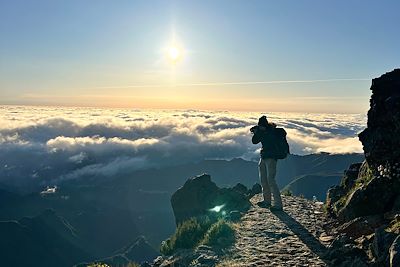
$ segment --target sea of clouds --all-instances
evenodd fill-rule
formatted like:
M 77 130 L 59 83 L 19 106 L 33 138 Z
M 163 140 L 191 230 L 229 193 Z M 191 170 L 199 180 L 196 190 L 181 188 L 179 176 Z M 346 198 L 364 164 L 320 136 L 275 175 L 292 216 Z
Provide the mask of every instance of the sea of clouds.
M 47 107 L 0 106 L 0 184 L 19 186 L 29 184 L 37 184 L 44 185 L 64 180 L 90 176 L 113 176 L 141 169 L 156 168 L 168 165 L 199 161 L 205 159 L 230 159 L 238 157 L 253 160 L 258 158 L 259 145 L 252 145 L 249 128 L 256 124 L 261 113 L 197 111 L 193 110 L 179 110 L 175 111 L 85 108 Z M 362 152 L 362 147 L 356 135 L 366 127 L 366 116 L 362 114 L 325 114 L 267 113 L 269 120 L 286 129 L 292 154 L 307 154 L 320 152 L 341 153 Z

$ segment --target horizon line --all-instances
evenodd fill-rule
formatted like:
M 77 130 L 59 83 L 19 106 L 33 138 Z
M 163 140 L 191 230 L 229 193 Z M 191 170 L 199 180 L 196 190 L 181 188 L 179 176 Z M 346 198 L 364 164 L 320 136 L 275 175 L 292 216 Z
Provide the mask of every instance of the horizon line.
M 89 87 L 81 88 L 77 89 L 108 89 L 131 88 L 141 88 L 164 87 L 182 87 L 189 86 L 187 87 L 204 86 L 215 86 L 238 85 L 248 85 L 269 84 L 302 83 L 313 83 L 330 82 L 353 81 L 370 81 L 372 78 L 335 78 L 331 79 L 325 79 L 303 80 L 285 80 L 263 81 L 254 81 L 232 82 L 215 82 L 193 83 L 189 83 L 167 84 L 149 84 L 139 85 L 141 84 L 133 85 L 107 86 Z

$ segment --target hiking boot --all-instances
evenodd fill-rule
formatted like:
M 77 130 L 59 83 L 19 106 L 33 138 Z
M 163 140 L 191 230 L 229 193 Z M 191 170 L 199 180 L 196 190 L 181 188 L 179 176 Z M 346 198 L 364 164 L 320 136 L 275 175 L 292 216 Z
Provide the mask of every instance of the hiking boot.
M 263 208 L 269 208 L 271 207 L 271 203 L 269 203 L 265 201 L 260 201 L 256 204 L 260 207 Z

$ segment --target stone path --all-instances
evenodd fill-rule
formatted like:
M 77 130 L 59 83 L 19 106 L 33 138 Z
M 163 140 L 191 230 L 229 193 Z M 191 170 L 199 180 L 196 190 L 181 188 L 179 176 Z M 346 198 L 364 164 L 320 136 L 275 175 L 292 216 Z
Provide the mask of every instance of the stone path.
M 323 232 L 322 225 L 325 220 L 320 205 L 306 199 L 295 197 L 283 196 L 284 212 L 271 212 L 269 209 L 257 207 L 256 203 L 261 200 L 261 195 L 256 195 L 250 200 L 253 204 L 252 208 L 243 216 L 241 221 L 237 226 L 237 240 L 232 252 L 233 258 L 229 260 L 231 266 L 328 266 L 321 258 L 326 249 L 326 245 L 318 239 Z

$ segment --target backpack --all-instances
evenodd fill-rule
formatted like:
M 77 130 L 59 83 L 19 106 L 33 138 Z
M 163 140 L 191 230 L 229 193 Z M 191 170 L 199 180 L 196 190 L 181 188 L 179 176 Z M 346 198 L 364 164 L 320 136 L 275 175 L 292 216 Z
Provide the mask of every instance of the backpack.
M 274 132 L 274 150 L 275 158 L 278 159 L 285 159 L 290 152 L 289 149 L 289 145 L 286 138 L 286 131 L 282 128 L 275 128 L 273 134 Z

